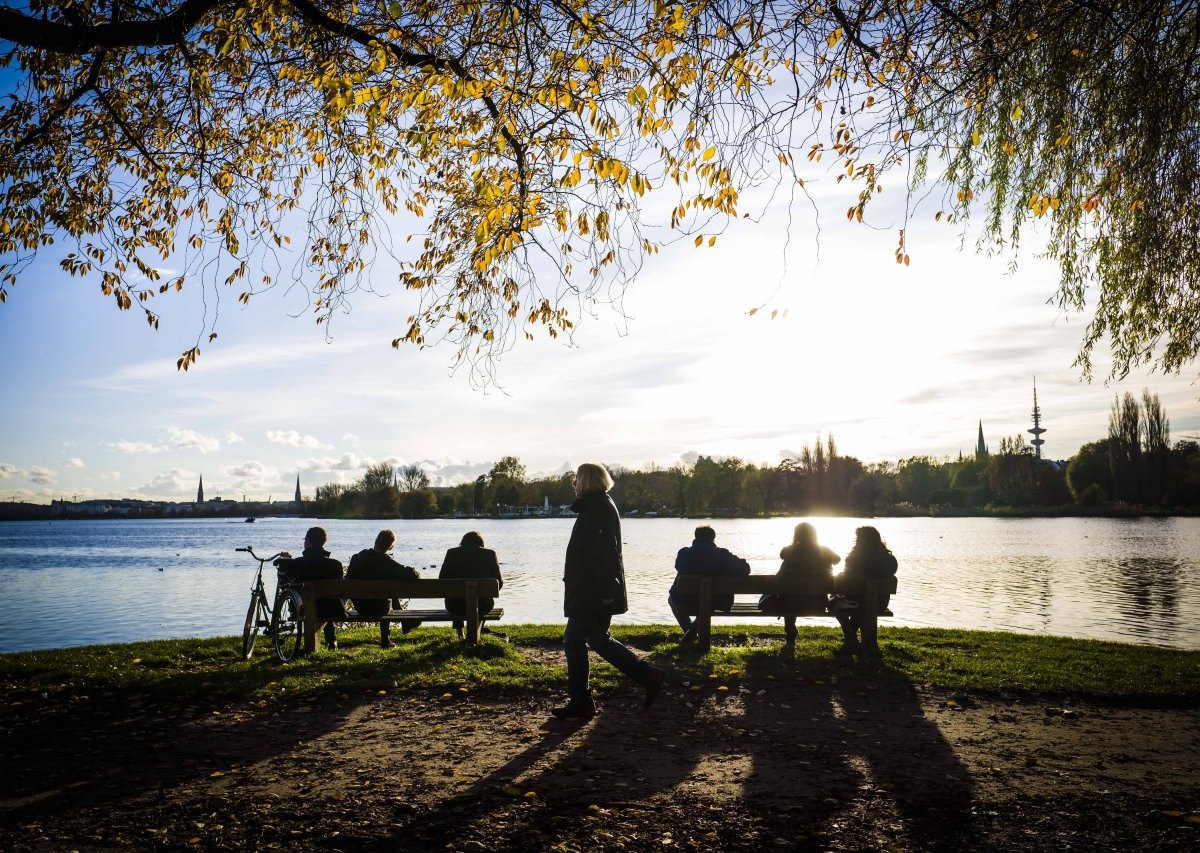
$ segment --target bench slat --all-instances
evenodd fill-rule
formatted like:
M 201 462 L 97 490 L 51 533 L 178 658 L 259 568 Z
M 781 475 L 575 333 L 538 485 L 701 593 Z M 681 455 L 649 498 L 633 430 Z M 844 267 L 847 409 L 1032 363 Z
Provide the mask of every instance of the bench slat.
M 836 579 L 770 575 L 721 576 L 679 575 L 676 578 L 676 589 L 678 593 L 693 595 L 699 594 L 701 583 L 705 581 L 711 584 L 711 592 L 717 595 L 740 594 L 761 594 L 770 593 L 799 595 L 808 594 L 831 594 L 844 591 L 838 588 Z M 893 577 L 876 580 L 880 593 L 893 594 L 897 591 L 897 578 Z
M 731 596 L 741 594 L 819 595 L 837 593 L 851 593 L 865 605 L 859 610 L 863 646 L 877 651 L 877 628 L 879 615 L 893 615 L 878 607 L 879 597 L 896 593 L 898 583 L 895 577 L 868 580 L 850 587 L 845 584 L 838 585 L 837 578 L 813 578 L 771 575 L 727 576 L 695 575 L 677 575 L 675 588 L 677 593 L 696 597 L 695 614 L 697 618 L 695 628 L 699 649 L 707 652 L 711 647 L 711 619 L 716 616 L 750 617 L 779 615 L 761 613 L 756 604 L 736 603 L 730 613 L 714 612 L 712 606 L 714 595 Z
M 495 578 L 455 578 L 451 579 L 387 580 L 345 580 L 327 579 L 303 581 L 299 586 L 305 603 L 304 634 L 304 652 L 314 652 L 319 648 L 318 629 L 320 622 L 315 604 L 321 599 L 447 599 L 464 599 L 466 613 L 457 618 L 444 609 L 392 611 L 382 619 L 388 622 L 415 619 L 426 621 L 452 621 L 461 618 L 466 628 L 464 640 L 473 645 L 479 644 L 482 619 L 501 617 L 503 610 L 495 609 L 485 614 L 478 613 L 478 603 L 481 598 L 494 599 L 499 595 L 499 581 Z M 379 618 L 365 618 L 355 614 L 336 621 L 378 622 Z
M 310 581 L 319 597 L 324 598 L 381 598 L 454 598 L 463 596 L 466 582 L 472 580 L 476 583 L 479 597 L 499 597 L 499 582 L 494 578 L 475 579 L 421 579 L 416 581 L 371 580 L 322 580 Z

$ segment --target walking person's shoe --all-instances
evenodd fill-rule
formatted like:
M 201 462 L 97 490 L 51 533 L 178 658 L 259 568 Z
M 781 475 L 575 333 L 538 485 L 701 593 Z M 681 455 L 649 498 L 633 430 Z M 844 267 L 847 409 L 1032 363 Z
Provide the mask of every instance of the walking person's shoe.
M 551 713 L 558 719 L 567 720 L 588 720 L 595 716 L 597 710 L 593 699 L 590 695 L 580 700 L 572 699 L 564 706 L 552 709 Z
M 658 668 L 653 668 L 644 683 L 645 695 L 643 707 L 647 709 L 651 707 L 655 701 L 665 681 L 666 674 L 665 670 Z

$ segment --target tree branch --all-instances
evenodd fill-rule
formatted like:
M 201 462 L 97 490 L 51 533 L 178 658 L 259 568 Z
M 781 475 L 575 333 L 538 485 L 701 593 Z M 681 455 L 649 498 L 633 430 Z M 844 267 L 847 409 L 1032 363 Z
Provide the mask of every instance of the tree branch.
M 19 152 L 29 145 L 35 142 L 47 133 L 54 122 L 61 118 L 74 103 L 87 92 L 96 88 L 98 83 L 100 69 L 104 59 L 104 53 L 100 53 L 94 59 L 86 80 L 69 96 L 54 108 L 40 125 L 28 133 L 18 141 L 14 151 Z
M 68 24 L 36 18 L 6 7 L 0 7 L 0 40 L 57 53 L 81 55 L 97 50 L 171 44 L 179 42 L 209 11 L 220 5 L 240 5 L 241 0 L 184 0 L 173 13 L 151 20 L 127 21 L 90 25 Z

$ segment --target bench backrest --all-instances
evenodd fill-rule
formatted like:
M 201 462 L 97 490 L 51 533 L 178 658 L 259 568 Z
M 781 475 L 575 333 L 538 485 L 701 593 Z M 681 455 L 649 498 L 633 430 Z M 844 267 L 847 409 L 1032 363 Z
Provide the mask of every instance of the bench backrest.
M 392 580 L 323 580 L 309 581 L 304 584 L 306 591 L 310 586 L 317 598 L 468 598 L 470 585 L 474 585 L 476 595 L 480 597 L 496 598 L 499 594 L 499 582 L 494 578 L 465 579 L 455 578 L 451 579 L 422 579 L 414 581 Z
M 676 591 L 682 594 L 699 595 L 702 584 L 708 585 L 713 594 L 762 594 L 767 593 L 790 594 L 830 594 L 844 590 L 838 586 L 835 579 L 771 575 L 723 576 L 681 575 L 676 578 Z M 894 594 L 897 589 L 896 576 L 876 580 L 880 594 Z

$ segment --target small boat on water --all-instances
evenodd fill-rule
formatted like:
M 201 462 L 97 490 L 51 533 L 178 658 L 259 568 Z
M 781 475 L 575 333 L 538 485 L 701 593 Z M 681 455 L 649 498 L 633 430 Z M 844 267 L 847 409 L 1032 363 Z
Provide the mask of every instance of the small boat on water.
M 245 523 L 254 523 L 256 522 L 256 518 L 254 517 L 248 517 L 245 519 Z

